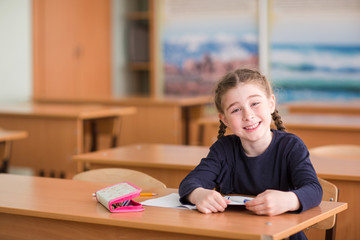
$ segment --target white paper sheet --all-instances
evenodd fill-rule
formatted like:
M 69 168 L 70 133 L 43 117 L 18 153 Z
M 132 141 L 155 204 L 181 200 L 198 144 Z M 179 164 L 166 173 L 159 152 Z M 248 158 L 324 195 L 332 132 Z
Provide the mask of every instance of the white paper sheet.
M 148 206 L 166 207 L 171 208 L 180 208 L 184 209 L 185 208 L 192 209 L 196 209 L 196 206 L 194 205 L 187 205 L 181 204 L 181 202 L 179 200 L 180 198 L 178 193 L 172 193 L 170 194 L 165 196 L 147 200 L 140 203 L 143 205 Z
M 182 204 L 179 200 L 180 198 L 178 193 L 172 193 L 170 194 L 162 197 L 151 199 L 141 202 L 142 205 L 148 206 L 165 207 L 171 208 L 190 209 L 196 209 L 196 205 L 186 205 Z M 240 196 L 225 196 L 224 198 L 231 200 L 231 203 L 227 204 L 229 205 L 244 205 L 244 201 L 250 200 L 254 198 L 252 198 Z

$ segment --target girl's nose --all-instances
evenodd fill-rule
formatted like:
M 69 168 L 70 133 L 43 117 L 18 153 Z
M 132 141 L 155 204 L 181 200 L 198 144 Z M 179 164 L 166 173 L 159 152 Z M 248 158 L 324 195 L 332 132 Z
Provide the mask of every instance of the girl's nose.
M 252 110 L 247 108 L 244 108 L 243 111 L 243 121 L 248 121 L 252 119 L 253 119 L 254 115 Z

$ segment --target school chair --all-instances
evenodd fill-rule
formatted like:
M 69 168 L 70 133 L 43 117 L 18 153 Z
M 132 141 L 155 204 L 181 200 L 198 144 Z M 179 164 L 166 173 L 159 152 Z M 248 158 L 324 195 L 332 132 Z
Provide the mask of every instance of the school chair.
M 99 148 L 101 136 L 105 136 L 108 140 L 108 144 L 107 148 L 113 148 L 117 146 L 118 142 L 118 137 L 120 133 L 120 128 L 121 126 L 120 119 L 112 117 L 107 117 L 109 118 L 85 120 L 84 125 L 84 152 L 93 152 L 100 149 Z
M 313 156 L 325 157 L 329 158 L 348 159 L 360 159 L 360 145 L 344 144 L 338 144 L 334 145 L 327 145 L 311 148 L 309 149 L 310 157 Z
M 0 173 L 8 173 L 9 169 L 9 165 L 11 156 L 13 141 L 16 140 L 26 138 L 28 134 L 26 131 L 11 130 L 7 130 L 0 128 Z
M 197 141 L 195 145 L 204 146 L 211 146 L 215 141 L 216 143 L 220 124 L 219 117 L 217 116 L 207 116 L 201 118 L 196 121 L 197 127 L 195 135 L 197 136 Z M 226 132 L 225 135 L 229 135 L 233 134 L 230 128 L 226 128 Z
M 121 168 L 102 168 L 100 169 L 95 169 L 82 172 L 74 175 L 72 179 L 75 180 L 94 182 L 108 183 L 109 185 L 114 184 L 125 181 L 127 181 L 139 187 L 143 190 L 157 189 L 161 189 L 166 188 L 165 184 L 153 177 L 149 175 L 139 171 L 129 169 Z
M 318 229 L 326 230 L 325 235 L 325 240 L 333 240 L 335 239 L 336 219 L 336 215 L 333 216 L 328 218 L 318 223 L 311 227 Z M 335 185 L 330 182 L 323 179 L 319 178 L 319 181 L 322 187 L 323 191 L 323 195 L 322 200 L 324 201 L 328 201 L 337 202 L 339 193 L 338 189 Z

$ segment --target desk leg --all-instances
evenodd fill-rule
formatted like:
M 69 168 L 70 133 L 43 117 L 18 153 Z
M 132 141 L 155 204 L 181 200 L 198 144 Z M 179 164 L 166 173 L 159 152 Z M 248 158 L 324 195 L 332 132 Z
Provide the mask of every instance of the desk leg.
M 8 173 L 8 167 L 11 155 L 12 142 L 10 141 L 6 142 L 4 142 L 0 143 L 0 153 L 2 152 L 3 154 L 1 155 L 3 160 L 0 170 L 0 173 Z
M 112 129 L 112 135 L 111 144 L 111 148 L 115 148 L 117 146 L 118 142 L 118 136 L 120 136 L 121 128 L 121 121 L 120 117 L 115 117 L 117 118 L 113 118 L 112 123 L 113 124 Z
M 93 152 L 97 150 L 97 141 L 98 135 L 97 124 L 95 120 L 91 120 L 90 123 L 91 140 L 90 152 Z

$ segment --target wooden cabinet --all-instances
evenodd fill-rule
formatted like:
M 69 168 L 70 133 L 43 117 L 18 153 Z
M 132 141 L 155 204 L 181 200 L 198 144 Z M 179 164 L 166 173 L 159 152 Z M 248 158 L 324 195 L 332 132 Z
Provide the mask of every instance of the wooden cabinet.
M 111 96 L 110 56 L 110 0 L 33 0 L 33 21 L 34 91 L 33 95 L 35 99 L 70 98 L 81 98 L 90 96 L 97 97 Z

